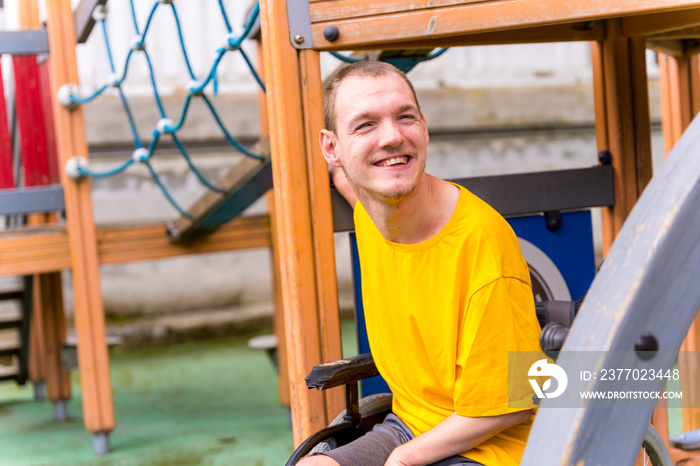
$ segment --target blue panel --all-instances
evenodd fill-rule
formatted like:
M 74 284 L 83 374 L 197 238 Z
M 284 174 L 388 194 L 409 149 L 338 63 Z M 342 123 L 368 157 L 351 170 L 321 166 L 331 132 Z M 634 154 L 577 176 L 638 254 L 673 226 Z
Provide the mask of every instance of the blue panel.
M 591 216 L 589 211 L 563 212 L 561 226 L 557 232 L 547 230 L 545 217 L 541 215 L 511 218 L 507 219 L 518 237 L 525 239 L 543 251 L 556 265 L 568 286 L 572 299 L 577 299 L 587 291 L 595 275 L 595 265 Z M 359 354 L 370 352 L 364 317 L 364 311 L 361 290 L 361 277 L 355 233 L 350 233 L 350 240 L 353 270 L 356 316 L 358 339 Z M 380 376 L 362 381 L 362 397 L 389 391 L 387 384 Z
M 587 291 L 595 275 L 595 264 L 591 216 L 590 211 L 579 211 L 562 213 L 561 227 L 557 232 L 553 232 L 547 229 L 545 217 L 541 215 L 511 218 L 507 219 L 518 237 L 528 240 L 544 252 L 554 263 L 560 271 L 568 286 L 572 299 L 577 299 Z

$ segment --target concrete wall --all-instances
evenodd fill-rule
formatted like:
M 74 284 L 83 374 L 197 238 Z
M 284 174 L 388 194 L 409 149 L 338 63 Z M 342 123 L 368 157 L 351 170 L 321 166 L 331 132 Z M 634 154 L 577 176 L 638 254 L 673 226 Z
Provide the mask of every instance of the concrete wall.
M 443 178 L 591 166 L 596 163 L 592 84 L 588 43 L 568 43 L 460 48 L 452 49 L 436 60 L 421 65 L 409 74 L 417 89 L 431 132 L 428 171 Z M 106 312 L 113 316 L 154 315 L 186 310 L 254 306 L 272 311 L 269 251 L 254 250 L 102 267 L 102 286 Z M 177 215 L 144 168 L 136 166 L 116 177 L 93 180 L 93 200 L 97 223 L 171 219 Z M 218 92 L 215 97 L 211 84 L 207 90 L 230 132 L 251 144 L 258 135 L 257 86 L 240 57 L 233 52 L 226 55 L 218 71 Z M 134 143 L 116 90 L 110 90 L 83 108 L 93 170 L 110 169 L 130 156 Z M 179 115 L 189 79 L 171 17 L 166 8 L 159 8 L 146 41 L 167 115 L 176 120 Z M 223 44 L 225 31 L 216 0 L 197 2 L 175 1 L 194 75 L 203 76 L 210 68 L 217 48 Z M 203 104 L 195 100 L 180 135 L 200 168 L 211 180 L 219 177 L 241 157 L 227 145 Z M 142 142 L 147 145 L 159 117 L 150 88 L 150 75 L 142 57 L 133 57 L 123 88 L 134 113 Z M 175 199 L 185 207 L 194 202 L 205 190 L 170 144 L 165 143 L 157 152 L 153 164 Z M 110 73 L 101 30 L 96 28 L 88 42 L 78 48 L 81 93 L 86 96 L 105 83 Z M 110 2 L 108 29 L 116 70 L 120 73 L 134 33 L 127 2 Z M 653 141 L 655 160 L 663 158 L 663 144 L 659 129 L 659 101 L 655 57 L 649 53 L 650 98 L 654 122 Z M 336 235 L 339 284 L 344 305 L 351 301 L 348 247 L 345 235 Z M 248 5 L 232 0 L 224 2 L 235 31 L 240 33 Z M 322 54 L 322 68 L 325 76 L 340 62 L 328 54 Z M 137 15 L 142 28 L 152 2 L 139 1 Z M 256 58 L 254 43 L 246 42 L 244 48 L 252 59 Z M 265 204 L 259 201 L 249 212 L 265 212 Z

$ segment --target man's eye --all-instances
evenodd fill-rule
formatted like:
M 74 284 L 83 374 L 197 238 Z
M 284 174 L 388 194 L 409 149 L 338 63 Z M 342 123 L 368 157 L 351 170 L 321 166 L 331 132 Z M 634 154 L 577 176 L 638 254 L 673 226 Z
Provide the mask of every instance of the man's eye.
M 370 126 L 371 125 L 368 121 L 357 126 L 355 130 L 360 130 Z

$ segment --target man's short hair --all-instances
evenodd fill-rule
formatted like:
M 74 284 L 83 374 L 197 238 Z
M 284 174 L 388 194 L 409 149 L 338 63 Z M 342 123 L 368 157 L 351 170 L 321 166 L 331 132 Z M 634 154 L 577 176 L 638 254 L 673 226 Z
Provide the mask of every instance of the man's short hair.
M 337 118 L 335 108 L 337 94 L 337 90 L 341 83 L 348 78 L 353 77 L 378 77 L 393 74 L 404 80 L 412 92 L 416 105 L 420 108 L 414 87 L 403 72 L 394 66 L 385 62 L 373 60 L 365 60 L 356 62 L 341 68 L 333 78 L 324 91 L 324 117 L 326 129 L 335 134 L 337 129 Z

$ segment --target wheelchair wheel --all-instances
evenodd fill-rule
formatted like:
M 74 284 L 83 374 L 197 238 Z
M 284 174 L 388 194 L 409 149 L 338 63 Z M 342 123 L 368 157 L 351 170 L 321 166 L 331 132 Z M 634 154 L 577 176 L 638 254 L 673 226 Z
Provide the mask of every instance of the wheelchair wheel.
M 670 466 L 673 464 L 668 451 L 657 430 L 650 423 L 649 425 L 642 444 L 645 453 L 644 460 L 644 465 L 661 466 Z
M 359 404 L 359 408 L 360 414 L 363 419 L 382 414 L 383 413 L 387 414 L 391 411 L 392 403 L 392 393 L 379 393 L 360 399 Z M 327 441 L 321 442 L 312 449 L 310 453 L 320 453 L 332 450 L 338 446 L 333 438 Z M 345 411 L 342 411 L 328 426 L 337 425 L 345 421 Z

